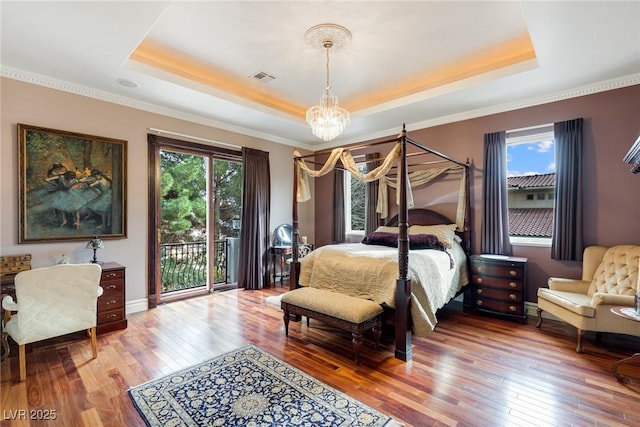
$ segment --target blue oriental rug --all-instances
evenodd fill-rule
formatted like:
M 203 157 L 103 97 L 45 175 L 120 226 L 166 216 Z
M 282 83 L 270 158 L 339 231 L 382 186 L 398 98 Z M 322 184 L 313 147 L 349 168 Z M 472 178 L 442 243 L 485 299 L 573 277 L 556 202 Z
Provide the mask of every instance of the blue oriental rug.
M 315 427 L 320 426 L 402 426 L 391 418 L 326 385 L 253 345 L 248 345 L 195 366 L 133 388 L 128 391 L 135 406 L 148 426 L 301 426 Z

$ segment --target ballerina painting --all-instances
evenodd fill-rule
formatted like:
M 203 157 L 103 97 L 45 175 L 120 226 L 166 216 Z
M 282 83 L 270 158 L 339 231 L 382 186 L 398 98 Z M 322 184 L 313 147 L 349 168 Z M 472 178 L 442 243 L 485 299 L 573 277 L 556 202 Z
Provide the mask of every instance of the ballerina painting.
M 18 124 L 20 166 L 19 171 L 20 177 L 20 225 L 19 242 L 71 240 L 85 240 L 96 236 L 107 237 L 126 237 L 126 141 L 68 132 Z

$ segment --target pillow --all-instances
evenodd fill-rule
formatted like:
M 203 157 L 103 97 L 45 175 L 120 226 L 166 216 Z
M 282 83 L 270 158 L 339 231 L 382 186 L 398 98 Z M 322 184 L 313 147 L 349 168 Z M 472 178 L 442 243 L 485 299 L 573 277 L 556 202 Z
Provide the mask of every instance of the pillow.
M 435 235 L 431 234 L 410 234 L 409 237 L 409 241 L 410 249 L 435 249 L 445 251 L 446 249 L 444 245 Z
M 443 243 L 446 248 L 450 248 L 453 246 L 453 242 L 455 238 L 455 231 L 458 225 L 454 224 L 440 224 L 438 225 L 431 225 L 427 226 L 423 225 L 411 225 L 408 230 L 408 235 L 425 234 L 430 234 L 434 235 Z
M 391 247 L 398 247 L 398 234 L 389 232 L 375 231 L 376 232 L 369 233 L 362 241 L 363 244 L 374 245 L 386 246 Z
M 385 226 L 380 226 L 374 231 L 379 232 L 383 232 L 394 233 L 398 234 L 399 232 L 399 227 Z

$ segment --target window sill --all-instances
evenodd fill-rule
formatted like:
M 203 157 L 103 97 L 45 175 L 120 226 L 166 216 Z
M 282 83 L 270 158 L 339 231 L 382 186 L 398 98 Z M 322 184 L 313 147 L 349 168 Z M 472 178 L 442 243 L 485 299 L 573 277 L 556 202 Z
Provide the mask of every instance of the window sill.
M 550 238 L 521 237 L 510 237 L 510 241 L 511 245 L 516 246 L 542 247 L 552 247 L 552 239 Z

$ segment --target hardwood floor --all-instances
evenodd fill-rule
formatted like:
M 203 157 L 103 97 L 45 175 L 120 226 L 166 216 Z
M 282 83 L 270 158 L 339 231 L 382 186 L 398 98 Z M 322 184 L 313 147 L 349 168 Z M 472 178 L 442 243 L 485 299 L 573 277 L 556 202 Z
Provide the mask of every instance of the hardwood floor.
M 129 315 L 128 329 L 98 336 L 98 358 L 92 361 L 89 341 L 78 335 L 71 340 L 33 347 L 27 354 L 27 380 L 19 384 L 17 353 L 1 364 L 1 387 L 2 425 L 119 426 L 144 426 L 127 394 L 127 389 L 247 344 L 254 344 L 322 381 L 410 426 L 637 426 L 640 419 L 640 386 L 620 384 L 611 372 L 613 362 L 640 350 L 640 339 L 606 335 L 598 346 L 593 335 L 586 334 L 584 355 L 575 353 L 575 329 L 546 319 L 539 331 L 533 318 L 525 325 L 462 312 L 457 302 L 439 312 L 439 326 L 427 338 L 414 338 L 413 359 L 409 364 L 393 358 L 393 342 L 384 337 L 380 348 L 374 349 L 367 338 L 361 351 L 362 363 L 358 366 L 353 363 L 350 335 L 312 320 L 310 329 L 305 322 L 290 323 L 290 338 L 285 338 L 281 311 L 266 304 L 265 297 L 285 292 L 286 288 L 273 288 L 260 291 L 234 290 L 162 305 L 155 309 Z M 32 416 L 41 417 L 55 413 L 55 421 L 28 420 Z M 625 371 L 640 378 L 640 368 L 630 367 Z

